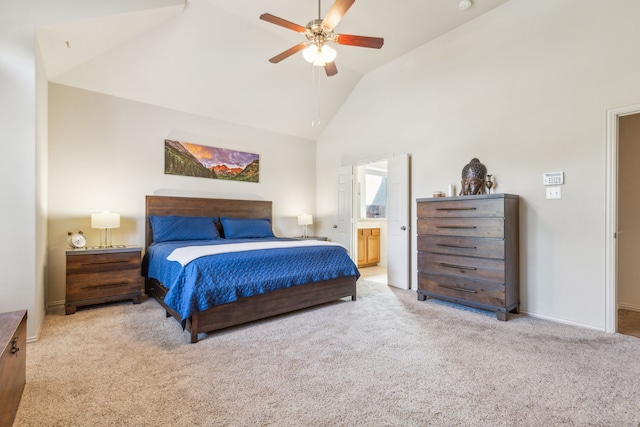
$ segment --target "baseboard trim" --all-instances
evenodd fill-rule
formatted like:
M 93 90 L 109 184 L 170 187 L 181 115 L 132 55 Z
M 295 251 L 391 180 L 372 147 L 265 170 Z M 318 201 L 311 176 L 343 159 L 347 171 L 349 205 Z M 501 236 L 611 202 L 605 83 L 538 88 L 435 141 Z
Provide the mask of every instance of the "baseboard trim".
M 598 331 L 605 332 L 605 327 L 598 327 L 591 325 L 585 324 L 564 319 L 551 316 L 544 315 L 536 313 L 520 311 L 528 316 L 545 320 L 547 320 L 563 324 L 589 329 Z
M 61 300 L 57 301 L 52 301 L 47 303 L 46 308 L 48 310 L 50 308 L 61 306 L 64 306 L 66 302 L 65 300 Z
M 640 312 L 640 307 L 639 305 L 620 303 L 618 303 L 617 306 L 618 309 L 623 309 L 631 311 Z

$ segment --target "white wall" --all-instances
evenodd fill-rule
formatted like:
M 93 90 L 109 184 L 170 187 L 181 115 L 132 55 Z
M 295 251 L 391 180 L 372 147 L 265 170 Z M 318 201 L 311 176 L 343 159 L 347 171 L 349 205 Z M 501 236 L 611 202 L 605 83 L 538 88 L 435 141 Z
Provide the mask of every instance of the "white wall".
M 0 233 L 3 237 L 0 253 L 0 312 L 28 309 L 27 335 L 30 341 L 36 339 L 44 320 L 45 308 L 45 292 L 48 263 L 46 258 L 47 216 L 47 80 L 35 34 L 36 26 L 135 10 L 179 4 L 182 0 L 111 0 L 107 2 L 78 2 L 65 0 L 0 1 L 0 114 L 0 128 L 4 134 L 0 144 L 3 153 L 0 157 L 0 196 L 3 206 L 0 224 Z
M 434 190 L 446 191 L 448 182 L 459 183 L 462 166 L 477 156 L 498 180 L 497 192 L 520 194 L 521 309 L 533 315 L 598 329 L 605 328 L 604 285 L 604 206 L 606 109 L 640 103 L 638 79 L 640 56 L 635 55 L 640 34 L 640 2 L 629 0 L 606 2 L 571 0 L 511 0 L 495 10 L 365 76 L 318 141 L 317 170 L 317 216 L 330 218 L 335 209 L 333 178 L 335 167 L 356 163 L 360 158 L 382 158 L 393 152 L 412 154 L 412 218 L 415 231 L 415 198 L 428 197 Z M 562 200 L 546 200 L 541 176 L 544 172 L 565 171 Z M 415 284 L 415 234 L 412 238 L 412 279 Z M 320 235 L 331 230 L 320 229 Z
M 99 245 L 99 231 L 90 228 L 90 213 L 105 210 L 121 212 L 121 228 L 113 230 L 112 239 L 115 244 L 144 245 L 144 199 L 149 194 L 176 195 L 273 201 L 275 234 L 281 236 L 299 236 L 302 230 L 297 224 L 297 215 L 303 212 L 315 214 L 315 142 L 256 129 L 62 85 L 49 83 L 49 169 L 48 304 L 63 303 L 65 296 L 65 251 L 67 244 L 67 232 L 80 229 L 87 235 L 89 245 Z M 166 138 L 260 154 L 260 183 L 251 183 L 169 175 L 164 175 L 164 141 Z
M 36 230 L 36 98 L 35 94 L 36 66 L 35 42 L 32 25 L 21 20 L 4 20 L 11 8 L 3 4 L 0 9 L 0 119 L 2 154 L 0 158 L 0 198 L 2 205 L 0 228 L 3 243 L 0 247 L 0 312 L 26 309 L 29 313 L 27 334 L 30 339 L 36 335 L 44 314 L 43 305 L 37 306 L 38 295 L 42 292 L 44 284 L 36 280 L 36 270 L 41 269 L 43 260 L 36 257 L 36 245 L 40 242 Z
M 637 245 L 640 240 L 640 196 L 638 192 L 638 183 L 640 183 L 640 169 L 638 165 L 640 157 L 640 114 L 619 117 L 619 157 L 618 169 L 619 173 L 618 190 L 618 306 L 624 308 L 640 311 L 640 271 L 637 267 L 640 256 L 640 250 Z

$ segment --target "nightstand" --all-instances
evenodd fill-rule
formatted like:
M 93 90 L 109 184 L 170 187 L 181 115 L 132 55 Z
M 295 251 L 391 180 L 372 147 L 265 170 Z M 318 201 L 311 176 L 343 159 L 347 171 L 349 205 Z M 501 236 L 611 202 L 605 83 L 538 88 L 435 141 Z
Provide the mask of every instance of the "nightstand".
M 108 302 L 131 299 L 135 305 L 141 302 L 141 290 L 142 286 L 141 271 L 141 247 L 133 246 L 121 246 L 110 248 L 70 249 L 66 251 L 66 314 L 74 314 L 78 306 L 98 304 Z

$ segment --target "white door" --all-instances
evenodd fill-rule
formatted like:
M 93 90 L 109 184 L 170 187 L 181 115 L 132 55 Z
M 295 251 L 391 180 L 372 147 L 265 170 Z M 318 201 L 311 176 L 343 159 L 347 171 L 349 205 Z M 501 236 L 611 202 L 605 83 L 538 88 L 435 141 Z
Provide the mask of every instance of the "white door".
M 338 168 L 336 188 L 337 190 L 337 212 L 334 224 L 332 224 L 332 241 L 342 244 L 349 252 L 352 259 L 357 263 L 356 254 L 352 252 L 353 226 L 352 215 L 353 179 L 353 168 L 352 166 Z
M 402 154 L 388 159 L 387 198 L 387 215 L 388 231 L 387 254 L 387 269 L 388 285 L 404 289 L 410 289 L 410 212 L 409 165 L 409 154 Z

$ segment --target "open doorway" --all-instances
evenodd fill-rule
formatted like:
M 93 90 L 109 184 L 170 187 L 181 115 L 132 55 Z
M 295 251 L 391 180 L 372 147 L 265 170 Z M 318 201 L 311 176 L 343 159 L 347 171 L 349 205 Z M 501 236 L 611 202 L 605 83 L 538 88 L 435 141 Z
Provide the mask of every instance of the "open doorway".
M 357 243 L 354 248 L 357 254 L 357 264 L 362 277 L 368 280 L 380 283 L 388 284 L 387 269 L 387 244 L 388 238 L 387 215 L 387 189 L 388 163 L 386 159 L 357 166 L 354 176 L 354 214 L 356 227 Z
M 640 180 L 640 170 L 637 166 L 637 161 L 640 157 L 640 113 L 622 115 L 618 117 L 618 130 L 617 217 L 617 231 L 616 235 L 617 251 L 616 307 L 617 317 L 617 332 L 640 338 L 640 271 L 637 267 L 637 261 L 640 256 L 640 248 L 636 245 L 640 238 L 640 198 L 637 194 L 637 184 Z
M 387 279 L 387 284 L 402 289 L 410 289 L 411 285 L 410 272 L 410 206 L 410 154 L 397 154 L 387 158 L 386 203 L 386 222 L 380 217 L 378 205 L 378 217 L 369 218 L 370 222 L 378 222 L 380 227 L 386 226 L 386 234 L 370 232 L 366 235 L 379 239 L 380 261 L 386 259 Z M 354 262 L 363 252 L 361 248 L 358 252 L 357 243 L 358 222 L 356 193 L 359 191 L 356 177 L 359 166 L 341 166 L 336 172 L 336 211 L 331 235 L 332 240 L 345 246 L 350 253 Z M 376 209 L 369 209 L 375 216 Z M 366 224 L 371 228 L 371 223 Z
M 387 284 L 402 289 L 411 289 L 410 270 L 410 162 L 410 154 L 394 154 L 394 155 L 382 160 L 365 164 L 363 181 L 370 180 L 370 190 L 361 190 L 355 184 L 358 178 L 354 178 L 354 195 L 360 190 L 363 202 L 360 206 L 360 213 L 358 217 L 358 201 L 353 196 L 352 224 L 364 223 L 360 227 L 367 226 L 371 228 L 379 225 L 379 236 L 375 236 L 377 231 L 365 230 L 361 233 L 374 240 L 379 237 L 380 243 L 380 261 L 377 266 L 385 267 L 384 261 L 386 260 Z M 357 241 L 358 228 L 353 227 L 353 242 Z M 386 161 L 386 179 L 384 179 L 385 172 L 384 163 Z M 386 193 L 386 199 L 381 196 Z

